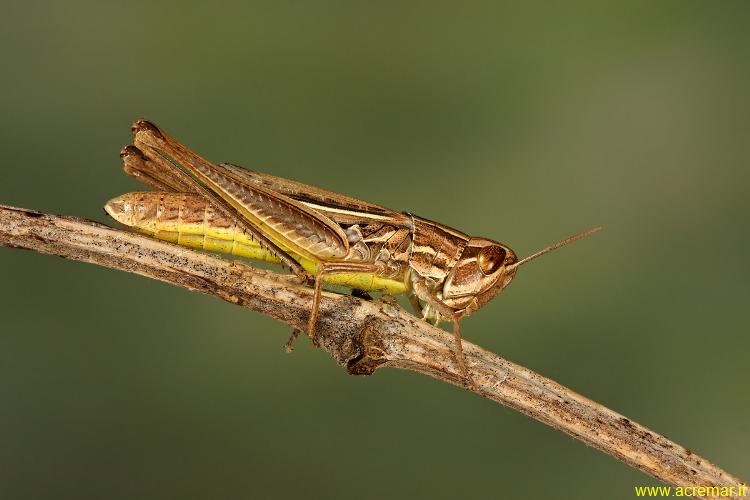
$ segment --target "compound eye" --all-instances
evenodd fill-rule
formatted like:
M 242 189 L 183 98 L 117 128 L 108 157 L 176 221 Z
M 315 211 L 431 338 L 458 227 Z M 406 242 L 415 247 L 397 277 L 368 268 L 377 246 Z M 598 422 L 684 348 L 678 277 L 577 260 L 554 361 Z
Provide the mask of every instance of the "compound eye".
M 482 273 L 485 275 L 489 275 L 495 272 L 503 263 L 507 252 L 501 246 L 488 246 L 481 250 L 478 257 L 478 264 Z

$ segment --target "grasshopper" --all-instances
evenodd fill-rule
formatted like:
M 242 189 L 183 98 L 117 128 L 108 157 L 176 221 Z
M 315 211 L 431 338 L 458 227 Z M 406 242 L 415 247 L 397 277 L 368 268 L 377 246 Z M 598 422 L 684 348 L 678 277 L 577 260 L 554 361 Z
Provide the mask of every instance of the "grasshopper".
M 123 168 L 127 174 L 157 190 L 128 193 L 110 200 L 105 206 L 106 212 L 120 223 L 161 239 L 187 246 L 282 264 L 315 288 L 307 329 L 313 344 L 317 345 L 315 330 L 323 282 L 347 287 L 358 293 L 375 291 L 390 295 L 406 293 L 417 314 L 430 322 L 451 321 L 455 338 L 455 355 L 460 372 L 471 381 L 463 352 L 459 320 L 483 307 L 512 281 L 519 267 L 540 256 L 601 229 L 596 227 L 572 236 L 520 260 L 508 246 L 486 238 L 469 236 L 462 232 L 407 212 L 401 213 L 361 200 L 294 181 L 224 163 L 214 164 L 182 145 L 150 121 L 138 120 L 132 125 L 133 143 L 122 150 Z

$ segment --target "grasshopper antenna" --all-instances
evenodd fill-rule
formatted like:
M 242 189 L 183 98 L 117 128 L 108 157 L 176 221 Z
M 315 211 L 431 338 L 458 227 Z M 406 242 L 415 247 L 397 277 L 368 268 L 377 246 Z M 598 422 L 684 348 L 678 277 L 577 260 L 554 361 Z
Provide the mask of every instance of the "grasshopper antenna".
M 505 268 L 511 270 L 512 270 L 537 258 L 575 241 L 589 236 L 603 229 L 601 226 L 597 226 L 571 236 L 565 239 L 551 245 L 510 265 Z

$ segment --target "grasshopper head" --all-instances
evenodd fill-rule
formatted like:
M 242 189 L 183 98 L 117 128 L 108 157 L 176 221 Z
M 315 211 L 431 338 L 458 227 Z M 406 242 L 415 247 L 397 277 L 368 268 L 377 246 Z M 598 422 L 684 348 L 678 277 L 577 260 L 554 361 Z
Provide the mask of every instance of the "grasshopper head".
M 445 280 L 442 289 L 442 300 L 461 316 L 465 316 L 475 311 L 490 300 L 509 284 L 515 274 L 516 268 L 510 266 L 518 260 L 515 253 L 508 247 L 500 243 L 487 239 L 474 237 L 469 240 L 460 257 Z
M 455 310 L 456 314 L 460 317 L 469 315 L 480 308 L 492 299 L 511 282 L 516 273 L 518 267 L 538 257 L 570 243 L 599 231 L 602 227 L 595 227 L 558 242 L 519 261 L 511 249 L 500 243 L 483 238 L 470 238 L 459 259 L 445 280 L 442 289 L 442 301 Z

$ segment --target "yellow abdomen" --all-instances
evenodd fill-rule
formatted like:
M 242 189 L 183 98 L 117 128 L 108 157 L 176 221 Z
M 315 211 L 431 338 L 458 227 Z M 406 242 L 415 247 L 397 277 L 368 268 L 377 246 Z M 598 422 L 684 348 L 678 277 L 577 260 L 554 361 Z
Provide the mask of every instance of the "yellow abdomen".
M 237 227 L 236 223 L 213 209 L 202 197 L 190 194 L 147 191 L 124 194 L 111 200 L 105 206 L 106 212 L 120 223 L 160 239 L 189 247 L 274 263 L 280 263 L 279 259 L 242 230 Z M 326 276 L 322 279 L 328 283 L 369 291 L 380 291 L 390 294 L 398 294 L 407 291 L 406 279 L 401 281 L 383 277 L 370 273 L 349 273 Z M 280 245 L 279 246 L 301 264 L 304 269 L 313 274 L 317 273 L 318 263 L 305 258 Z

